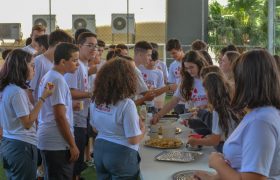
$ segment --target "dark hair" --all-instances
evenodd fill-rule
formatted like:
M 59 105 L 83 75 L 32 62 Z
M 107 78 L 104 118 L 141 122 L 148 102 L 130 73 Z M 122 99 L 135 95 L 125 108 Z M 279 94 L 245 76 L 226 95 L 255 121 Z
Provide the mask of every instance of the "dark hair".
M 213 62 L 211 57 L 209 53 L 205 50 L 201 50 L 198 52 L 202 55 L 209 65 L 213 65 Z
M 122 55 L 121 53 L 121 49 L 117 48 L 115 50 L 111 51 L 108 52 L 106 56 L 106 61 L 113 60 L 116 58 L 122 58 L 129 61 L 133 61 L 133 60 L 130 56 Z
M 47 50 L 49 46 L 48 41 L 48 35 L 46 34 L 39 36 L 35 38 L 35 42 L 36 42 L 41 46 L 42 46 Z
M 213 106 L 214 110 L 218 113 L 219 119 L 219 125 L 221 129 L 225 132 L 225 137 L 228 137 L 230 121 L 232 120 L 236 122 L 237 124 L 239 123 L 239 119 L 238 118 L 232 109 L 230 105 L 231 101 L 231 97 L 230 86 L 221 74 L 212 72 L 207 74 L 203 81 L 203 85 L 206 91 L 208 99 L 208 102 Z
M 44 25 L 37 24 L 33 26 L 32 29 L 32 34 L 34 30 L 35 31 L 36 30 L 37 31 L 41 31 L 39 32 L 44 31 L 45 32 L 46 31 L 46 27 L 42 26 Z
M 153 49 L 152 52 L 151 58 L 154 62 L 155 61 L 159 59 L 159 55 L 157 50 Z
M 191 49 L 194 50 L 198 50 L 199 51 L 203 50 L 206 51 L 207 49 L 207 43 L 202 40 L 196 39 L 198 40 L 193 41 L 191 45 Z
M 113 45 L 109 45 L 108 48 L 111 49 L 115 49 L 116 47 L 116 45 L 112 44 Z
M 75 41 L 75 43 L 77 43 L 79 35 L 82 33 L 87 32 L 91 32 L 91 31 L 85 28 L 81 28 L 76 30 L 74 35 Z
M 59 29 L 56 30 L 50 33 L 49 38 L 49 45 L 50 47 L 54 47 L 56 45 L 60 42 L 74 43 L 73 42 L 73 38 L 68 34 L 64 31 Z
M 124 44 L 118 44 L 114 47 L 120 49 L 124 49 L 128 50 L 128 46 L 127 46 Z
M 257 107 L 266 106 L 273 106 L 280 110 L 280 85 L 279 72 L 275 61 L 273 57 L 270 53 L 265 50 L 261 49 L 256 49 L 247 52 L 241 55 L 233 64 L 233 71 L 235 83 L 235 92 L 232 103 L 234 108 L 237 110 L 240 110 L 246 107 L 252 109 Z
M 208 65 L 204 58 L 196 51 L 190 50 L 185 55 L 182 60 L 182 64 L 181 73 L 182 78 L 181 79 L 180 92 L 187 102 L 190 99 L 191 95 L 191 91 L 193 87 L 194 82 L 194 78 L 186 71 L 184 63 L 187 62 L 196 64 L 198 67 L 198 73 L 200 76 L 200 72 L 203 67 L 207 65 Z
M 227 51 L 237 51 L 238 53 L 238 50 L 235 45 L 231 44 L 230 44 L 227 46 L 222 48 L 220 52 L 223 56 Z
M 154 42 L 150 42 L 150 43 L 153 48 L 153 49 L 157 50 L 158 48 L 158 44 Z
M 273 56 L 276 62 L 279 72 L 280 74 L 280 56 L 279 55 L 275 55 Z
M 26 83 L 27 79 L 29 75 L 28 65 L 27 64 L 31 62 L 32 58 L 31 54 L 21 49 L 14 49 L 9 53 L 1 70 L 0 71 L 0 91 L 3 91 L 5 87 L 11 83 L 16 85 L 24 89 L 27 89 L 28 87 Z
M 208 73 L 214 72 L 219 74 L 223 74 L 223 73 L 219 67 L 214 65 L 208 65 L 210 66 L 206 66 L 201 69 L 200 73 L 200 77 L 203 79 L 205 78 Z
M 227 51 L 224 55 L 227 57 L 231 65 L 240 55 L 240 53 L 236 51 Z
M 57 46 L 54 53 L 54 64 L 57 65 L 59 64 L 62 59 L 65 59 L 67 61 L 72 57 L 72 53 L 80 51 L 79 50 L 79 49 L 76 45 L 69 43 L 64 42 L 57 45 Z
M 25 42 L 26 47 L 27 46 L 31 44 L 32 42 L 32 38 L 30 37 L 28 37 Z
M 101 104 L 105 104 L 107 105 L 112 104 L 114 105 L 121 100 L 126 99 L 124 98 L 129 98 L 135 94 L 136 93 L 137 83 L 135 71 L 131 64 L 127 61 L 121 58 L 117 57 L 116 59 L 108 62 L 103 66 L 102 67 L 97 74 L 95 82 L 95 87 L 96 87 L 93 92 L 95 104 L 99 105 Z
M 166 49 L 167 51 L 171 51 L 173 49 L 178 50 L 182 49 L 181 46 L 181 45 L 178 39 L 172 39 L 168 40 L 168 41 L 166 45 Z
M 105 48 L 105 42 L 99 39 L 97 41 L 98 46 L 101 47 Z
M 91 32 L 85 32 L 81 33 L 78 37 L 77 44 L 80 44 L 81 45 L 85 43 L 88 37 L 93 37 L 97 38 L 96 34 L 95 34 Z
M 7 56 L 13 49 L 6 49 L 2 52 L 2 56 L 3 60 L 5 60 Z
M 151 45 L 151 44 L 146 41 L 138 41 L 135 45 L 134 49 L 134 53 L 145 52 L 149 51 L 147 50 L 151 50 L 153 49 Z

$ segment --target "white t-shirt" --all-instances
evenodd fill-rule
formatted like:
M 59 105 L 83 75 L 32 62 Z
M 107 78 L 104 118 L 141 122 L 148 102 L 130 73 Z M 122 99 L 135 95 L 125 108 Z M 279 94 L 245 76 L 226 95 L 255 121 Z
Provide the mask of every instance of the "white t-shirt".
M 54 93 L 49 97 L 48 97 L 43 105 L 38 118 L 39 123 L 38 134 L 38 148 L 41 150 L 65 150 L 69 149 L 69 144 L 65 140 L 61 134 L 56 122 L 53 109 L 53 106 L 60 104 L 65 106 L 66 112 L 65 116 L 66 116 L 69 127 L 73 136 L 73 118 L 72 99 L 71 95 L 70 90 L 65 80 L 63 75 L 54 70 L 50 70 L 42 79 L 39 88 L 39 95 L 40 97 L 48 81 L 51 82 L 55 85 Z
M 148 69 L 143 66 L 140 67 L 142 68 L 139 68 L 142 74 L 144 80 L 146 84 L 149 89 L 160 88 L 164 86 L 164 81 L 163 72 L 161 70 L 157 69 Z
M 64 76 L 65 79 L 70 89 L 76 89 L 80 91 L 88 92 L 89 91 L 88 76 L 88 65 L 85 63 L 79 60 L 79 66 L 75 73 L 66 73 Z M 78 101 L 83 101 L 83 106 L 84 106 L 83 110 L 79 111 L 74 111 L 74 126 L 77 127 L 87 128 L 87 123 L 88 111 L 90 100 L 87 98 L 80 100 Z
M 3 129 L 3 137 L 14 139 L 26 142 L 32 144 L 36 146 L 37 145 L 36 128 L 36 123 L 34 122 L 32 126 L 28 129 L 24 128 L 20 119 L 20 117 L 26 116 L 30 114 L 30 112 L 33 108 L 32 104 L 30 103 L 29 99 L 25 90 L 13 84 L 9 84 L 0 94 L 0 105 L 1 123 L 0 123 Z
M 52 69 L 53 65 L 52 61 L 47 58 L 42 54 L 37 56 L 36 56 L 34 60 L 35 66 L 34 70 L 35 70 L 34 76 L 32 80 L 30 82 L 31 89 L 33 90 L 33 97 L 36 103 L 38 100 L 38 91 L 40 82 L 42 78 L 48 71 Z
M 26 46 L 21 49 L 23 50 L 33 55 L 34 55 L 38 52 L 30 45 Z
M 94 88 L 94 84 L 96 77 L 96 73 L 94 74 L 92 74 L 88 76 L 89 86 L 89 91 L 92 92 L 93 92 Z M 106 60 L 101 60 L 101 62 L 100 63 L 96 65 L 97 69 L 97 73 L 101 68 L 106 62 Z
M 168 82 L 170 83 L 174 83 L 172 84 L 176 83 L 178 85 L 180 84 L 181 78 L 180 72 L 181 66 L 181 61 L 174 60 L 170 65 L 169 69 Z
M 226 159 L 230 162 L 230 166 L 235 169 L 239 172 L 252 172 L 260 174 L 264 176 L 268 177 L 269 180 L 279 180 L 280 178 L 280 112 L 275 108 L 271 106 L 266 106 L 253 109 L 252 111 L 245 116 L 238 126 L 224 144 L 223 151 Z
M 208 104 L 208 101 L 205 90 L 202 83 L 201 79 L 194 78 L 194 83 L 193 88 L 191 92 L 191 97 L 190 101 L 192 102 L 194 107 L 203 106 Z M 179 97 L 182 101 L 185 100 L 182 96 L 180 92 L 180 87 L 179 85 L 176 91 L 173 96 Z
M 219 116 L 217 112 L 215 111 L 213 111 L 212 116 L 212 133 L 217 135 L 221 135 L 222 139 L 220 140 L 224 141 L 226 140 L 225 133 L 221 128 L 219 125 Z M 238 125 L 231 119 L 228 124 L 229 126 L 228 137 L 229 137 L 236 127 Z
M 140 129 L 139 122 L 139 118 L 135 104 L 131 99 L 125 99 L 120 101 L 115 105 L 101 105 L 97 107 L 95 103 L 91 103 L 90 108 L 90 124 L 98 130 L 98 134 L 97 139 L 104 139 L 108 141 L 123 145 L 132 149 L 138 151 L 140 145 L 133 145 L 128 143 L 128 138 L 137 136 L 142 134 Z
M 168 72 L 166 62 L 165 64 L 162 60 L 158 60 L 156 64 L 156 67 L 163 72 L 164 79 L 168 80 Z
M 140 94 L 148 91 L 148 88 L 143 78 L 141 71 L 136 67 L 135 66 L 135 70 L 137 79 L 137 87 L 136 94 L 138 95 Z

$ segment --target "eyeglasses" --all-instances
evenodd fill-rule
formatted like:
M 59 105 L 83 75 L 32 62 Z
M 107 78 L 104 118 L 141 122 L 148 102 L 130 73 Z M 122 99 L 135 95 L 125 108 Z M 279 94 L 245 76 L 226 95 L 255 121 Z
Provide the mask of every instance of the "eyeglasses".
M 99 46 L 95 44 L 83 44 L 83 46 L 86 46 L 91 49 L 96 50 L 97 50 Z

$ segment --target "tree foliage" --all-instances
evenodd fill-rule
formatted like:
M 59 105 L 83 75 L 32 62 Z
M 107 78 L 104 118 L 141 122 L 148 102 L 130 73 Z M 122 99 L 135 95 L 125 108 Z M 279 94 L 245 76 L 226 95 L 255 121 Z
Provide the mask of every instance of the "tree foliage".
M 227 6 L 223 6 L 214 0 L 209 4 L 209 17 L 208 32 L 209 44 L 220 45 L 234 44 L 240 46 L 250 46 L 267 47 L 267 7 L 268 5 L 267 0 L 228 0 Z

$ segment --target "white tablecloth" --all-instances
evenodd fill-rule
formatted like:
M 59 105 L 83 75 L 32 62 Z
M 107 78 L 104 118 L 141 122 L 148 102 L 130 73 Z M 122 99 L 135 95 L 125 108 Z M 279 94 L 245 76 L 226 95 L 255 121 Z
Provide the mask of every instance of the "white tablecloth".
M 197 160 L 189 163 L 168 162 L 155 160 L 155 156 L 165 150 L 163 149 L 158 149 L 144 146 L 142 141 L 139 152 L 141 157 L 140 169 L 141 173 L 140 175 L 142 180 L 168 180 L 172 179 L 172 175 L 177 172 L 179 171 L 186 170 L 199 170 L 214 171 L 208 167 L 208 156 L 211 152 L 215 151 L 213 147 L 203 147 L 201 151 L 205 154 Z M 187 136 L 190 132 L 190 129 L 187 128 L 179 124 L 176 124 L 176 127 L 180 127 L 182 129 L 182 133 L 177 136 L 182 140 L 184 144 L 180 149 L 185 149 L 185 145 L 187 140 Z M 145 137 L 146 140 L 149 137 Z

